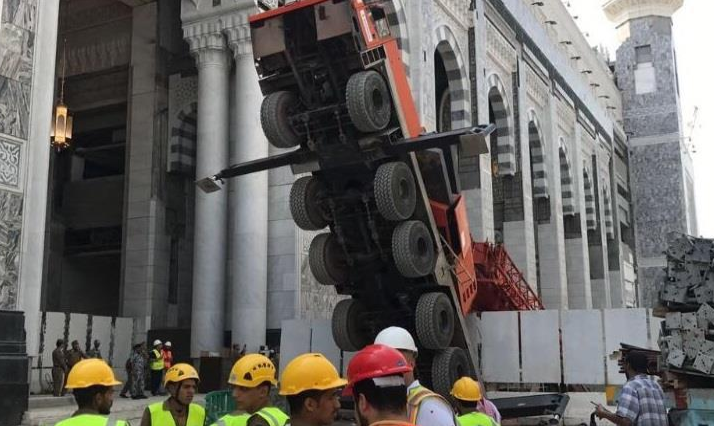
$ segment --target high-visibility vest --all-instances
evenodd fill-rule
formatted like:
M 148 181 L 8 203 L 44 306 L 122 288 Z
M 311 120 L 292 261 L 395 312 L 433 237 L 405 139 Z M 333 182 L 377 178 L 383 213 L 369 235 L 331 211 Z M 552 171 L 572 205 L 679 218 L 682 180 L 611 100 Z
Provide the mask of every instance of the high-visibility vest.
M 154 358 L 151 362 L 150 367 L 151 370 L 163 370 L 164 368 L 164 361 L 162 356 L 159 350 L 155 349 L 153 349 Z
M 126 421 L 114 419 L 113 416 L 108 416 L 89 414 L 83 414 L 68 418 L 55 424 L 55 426 L 129 426 Z
M 460 416 L 457 418 L 459 426 L 498 426 L 498 423 L 494 419 L 487 415 L 479 412 L 473 412 Z
M 158 402 L 148 406 L 151 417 L 151 426 L 177 426 L 170 411 L 163 408 L 164 402 Z M 205 420 L 205 409 L 201 406 L 197 404 L 191 403 L 188 408 L 188 416 L 186 426 L 204 426 Z
M 407 413 L 409 422 L 416 425 L 416 421 L 418 417 L 420 406 L 424 399 L 432 397 L 442 400 L 447 407 L 451 407 L 447 400 L 440 395 L 421 385 L 419 385 L 409 390 L 407 397 Z
M 254 415 L 258 415 L 264 419 L 268 424 L 270 426 L 284 426 L 287 422 L 289 420 L 289 416 L 287 415 L 278 408 L 274 407 L 265 407 L 254 413 Z
M 251 415 L 243 413 L 245 414 L 234 415 L 228 414 L 222 417 L 218 420 L 211 426 L 246 426 L 247 422 Z

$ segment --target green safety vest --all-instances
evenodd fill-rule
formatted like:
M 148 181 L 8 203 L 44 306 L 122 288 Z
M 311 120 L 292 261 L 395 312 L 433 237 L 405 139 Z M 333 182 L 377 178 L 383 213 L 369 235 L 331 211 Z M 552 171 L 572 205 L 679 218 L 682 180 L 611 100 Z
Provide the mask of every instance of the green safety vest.
M 234 415 L 228 414 L 222 417 L 218 420 L 211 426 L 246 426 L 247 422 L 251 415 L 243 413 L 245 414 Z
M 112 416 L 108 416 L 89 414 L 81 414 L 83 415 L 74 416 L 59 422 L 54 425 L 57 426 L 128 426 L 128 422 L 116 419 Z
M 148 406 L 151 417 L 151 426 L 177 426 L 170 411 L 168 410 L 164 410 L 163 406 L 164 402 L 158 402 Z M 191 403 L 188 408 L 188 416 L 186 426 L 204 426 L 205 420 L 205 408 L 197 404 Z
M 264 419 L 270 426 L 284 426 L 287 422 L 289 420 L 289 416 L 287 415 L 278 408 L 274 407 L 265 407 L 254 413 L 254 415 L 258 415 Z
M 410 423 L 416 425 L 416 421 L 418 417 L 420 406 L 423 400 L 431 397 L 440 399 L 447 407 L 451 407 L 448 401 L 440 395 L 421 385 L 419 385 L 408 391 L 407 398 L 407 414 Z
M 457 419 L 460 426 L 498 426 L 498 423 L 494 419 L 487 415 L 479 412 L 473 412 L 460 416 Z
M 150 369 L 155 371 L 158 370 L 163 370 L 164 368 L 164 363 L 163 358 L 161 354 L 157 349 L 153 349 L 153 353 L 155 357 L 156 358 L 152 360 L 150 365 Z

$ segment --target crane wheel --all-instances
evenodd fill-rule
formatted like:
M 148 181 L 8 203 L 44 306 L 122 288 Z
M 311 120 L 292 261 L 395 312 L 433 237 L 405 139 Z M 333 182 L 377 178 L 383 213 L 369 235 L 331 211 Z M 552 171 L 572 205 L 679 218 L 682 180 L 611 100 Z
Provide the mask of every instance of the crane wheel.
M 365 310 L 364 304 L 356 299 L 343 299 L 337 303 L 334 309 L 332 317 L 332 332 L 333 338 L 336 344 L 341 350 L 351 352 L 360 350 L 370 342 L 368 334 L 362 327 L 363 322 L 359 317 Z
M 294 221 L 299 228 L 309 231 L 314 231 L 322 229 L 326 227 L 328 223 L 318 203 L 319 195 L 325 189 L 321 182 L 314 176 L 305 176 L 296 180 L 292 186 L 289 198 L 289 202 L 291 214 Z
M 337 285 L 345 283 L 348 277 L 349 268 L 345 261 L 344 253 L 335 236 L 331 233 L 323 233 L 315 236 L 311 243 L 309 250 L 309 265 L 313 275 L 320 284 L 327 285 Z
M 416 278 L 426 276 L 432 272 L 435 264 L 435 253 L 434 246 L 430 232 L 424 223 L 420 221 L 413 220 L 400 223 L 395 229 L 392 238 L 392 253 L 395 265 L 401 274 L 408 278 Z
M 449 299 L 445 294 L 438 292 L 434 292 L 421 295 L 418 301 L 415 312 L 415 321 L 417 337 L 423 346 L 429 349 L 444 349 L 448 347 L 453 337 L 455 328 L 455 317 L 454 310 Z
M 417 193 L 413 174 L 405 162 L 391 162 L 380 165 L 376 173 L 374 180 L 374 192 L 377 208 L 381 215 L 388 220 L 393 221 L 398 221 L 405 220 L 413 215 L 416 205 Z
M 431 369 L 433 390 L 442 395 L 449 395 L 454 382 L 464 376 L 472 376 L 472 371 L 467 354 L 463 349 L 456 347 L 449 347 L 438 353 L 434 356 Z
M 294 93 L 285 91 L 279 91 L 267 95 L 262 101 L 260 115 L 262 128 L 269 142 L 276 148 L 290 148 L 301 144 L 301 138 L 295 131 L 289 120 L 289 116 L 297 111 L 298 105 L 298 98 Z
M 380 131 L 387 127 L 391 119 L 392 105 L 390 93 L 386 83 L 381 75 L 376 71 L 371 70 L 356 73 L 349 78 L 346 89 L 346 102 L 349 115 L 355 127 L 360 131 L 366 133 L 370 133 Z

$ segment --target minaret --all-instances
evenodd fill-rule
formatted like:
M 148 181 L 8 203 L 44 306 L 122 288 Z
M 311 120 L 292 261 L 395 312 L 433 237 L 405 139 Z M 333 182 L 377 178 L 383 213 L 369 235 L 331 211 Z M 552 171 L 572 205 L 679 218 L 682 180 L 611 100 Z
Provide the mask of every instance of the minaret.
M 671 232 L 697 234 L 697 229 L 694 199 L 692 161 L 684 139 L 681 113 L 676 55 L 674 44 L 672 15 L 682 6 L 683 0 L 611 0 L 604 3 L 603 8 L 607 16 L 616 25 L 620 46 L 617 50 L 615 73 L 618 86 L 622 92 L 624 127 L 629 142 L 631 186 L 633 200 L 640 302 L 643 307 L 654 306 L 662 275 L 662 269 L 666 264 L 663 253 L 667 247 L 667 235 Z

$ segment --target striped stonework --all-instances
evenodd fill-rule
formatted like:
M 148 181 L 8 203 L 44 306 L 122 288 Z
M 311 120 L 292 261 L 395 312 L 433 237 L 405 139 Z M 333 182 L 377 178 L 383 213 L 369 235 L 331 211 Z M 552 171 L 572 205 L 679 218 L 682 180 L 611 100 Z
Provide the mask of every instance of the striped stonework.
M 604 216 L 605 222 L 605 228 L 608 239 L 614 239 L 615 237 L 611 199 L 608 185 L 603 183 Z
M 548 198 L 548 186 L 547 171 L 545 159 L 545 150 L 543 144 L 544 140 L 542 136 L 540 124 L 536 115 L 535 110 L 528 110 L 528 121 L 529 145 L 531 162 L 532 182 L 532 193 L 534 199 L 541 198 Z
M 406 72 L 408 77 L 410 75 L 409 68 L 409 55 L 410 49 L 406 16 L 403 0 L 393 0 L 384 3 L 387 19 L 392 35 L 396 38 L 398 46 L 401 51 L 402 61 L 405 67 Z
M 515 145 L 513 141 L 510 110 L 507 103 L 506 91 L 500 79 L 497 74 L 491 74 L 487 80 L 488 94 L 489 104 L 492 110 L 495 119 L 497 143 L 496 145 L 498 166 L 498 175 L 502 176 L 507 175 L 514 175 L 516 172 L 516 162 Z
M 435 37 L 436 49 L 440 54 L 444 64 L 448 81 L 451 111 L 451 129 L 459 129 L 471 126 L 470 95 L 468 80 L 468 74 L 463 59 L 460 48 L 451 30 L 446 26 L 441 26 L 435 30 Z
M 197 103 L 193 102 L 182 109 L 175 118 L 170 133 L 168 163 L 168 172 L 184 174 L 189 176 L 193 176 L 195 172 L 196 146 L 197 134 L 196 126 L 197 120 Z
M 564 216 L 575 214 L 575 204 L 573 178 L 571 171 L 572 170 L 566 146 L 564 140 L 560 138 L 559 157 L 560 161 L 561 189 L 562 199 L 562 210 Z
M 597 225 L 596 204 L 594 190 L 590 172 L 586 164 L 584 164 L 583 169 L 584 188 L 585 198 L 586 221 L 587 229 L 589 230 L 593 230 L 597 229 Z

